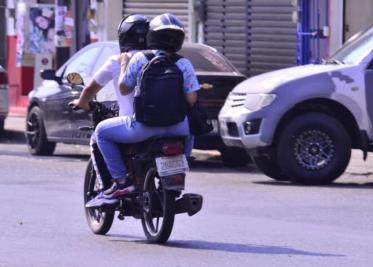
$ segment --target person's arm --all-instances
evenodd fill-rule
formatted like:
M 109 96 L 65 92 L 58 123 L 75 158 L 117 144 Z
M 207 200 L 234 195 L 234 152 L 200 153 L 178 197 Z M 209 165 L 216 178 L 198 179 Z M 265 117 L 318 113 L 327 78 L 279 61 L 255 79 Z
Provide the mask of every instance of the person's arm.
M 184 83 L 183 88 L 186 102 L 189 108 L 193 107 L 193 105 L 197 102 L 198 96 L 197 92 L 200 88 L 200 86 L 196 75 L 193 67 L 190 61 L 184 58 L 177 62 L 178 67 L 180 68 L 183 73 Z
M 190 106 L 188 107 L 193 107 L 193 106 L 197 101 L 197 99 L 198 97 L 196 92 L 192 92 L 190 93 L 186 93 L 185 95 L 185 99 L 187 103 Z
M 130 56 L 126 53 L 122 53 L 120 57 L 120 67 L 119 84 L 118 86 L 120 91 L 122 95 L 127 95 L 131 93 L 131 89 L 126 86 L 123 81 L 124 79 L 126 69 L 130 59 Z
M 79 98 L 74 100 L 69 103 L 69 106 L 78 107 L 76 108 L 81 108 L 87 111 L 89 110 L 89 102 L 93 100 L 95 96 L 102 88 L 102 86 L 98 84 L 95 80 L 92 80 L 89 84 L 89 85 L 84 88 Z

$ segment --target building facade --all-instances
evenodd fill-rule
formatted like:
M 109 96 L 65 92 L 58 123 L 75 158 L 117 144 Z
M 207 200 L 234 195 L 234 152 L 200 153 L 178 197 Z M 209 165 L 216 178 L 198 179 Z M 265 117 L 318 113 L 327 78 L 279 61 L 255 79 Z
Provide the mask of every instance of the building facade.
M 117 36 L 117 26 L 123 15 L 138 13 L 147 15 L 150 19 L 159 14 L 169 12 L 178 16 L 184 24 L 188 41 L 204 43 L 213 47 L 226 56 L 243 74 L 250 76 L 299 64 L 316 63 L 331 54 L 342 45 L 344 41 L 362 29 L 373 23 L 371 15 L 373 4 L 372 0 L 359 0 L 359 5 L 353 0 L 155 0 L 83 0 L 79 1 L 63 0 L 0 0 L 0 24 L 7 26 L 0 29 L 0 64 L 5 61 L 9 73 L 11 106 L 25 106 L 27 102 L 27 93 L 36 86 L 40 68 L 61 66 L 71 55 L 83 46 L 94 41 L 114 40 Z M 34 53 L 30 56 L 25 52 L 21 58 L 18 41 L 28 35 L 19 30 L 22 6 L 26 6 L 29 13 L 30 8 L 50 6 L 54 7 L 55 35 L 53 52 L 43 53 Z M 6 42 L 1 41 L 5 36 L 5 28 L 7 33 Z M 30 28 L 28 24 L 24 24 L 24 29 Z M 49 62 L 43 66 L 39 62 Z M 6 20 L 5 25 L 1 20 Z

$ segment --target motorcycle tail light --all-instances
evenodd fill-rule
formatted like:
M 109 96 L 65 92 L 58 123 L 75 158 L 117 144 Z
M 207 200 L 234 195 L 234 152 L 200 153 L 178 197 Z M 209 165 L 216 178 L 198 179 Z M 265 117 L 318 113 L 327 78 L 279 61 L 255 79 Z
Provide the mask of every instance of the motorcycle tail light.
M 183 144 L 178 142 L 179 143 L 167 143 L 162 146 L 162 153 L 165 155 L 169 156 L 183 154 L 184 152 L 184 146 Z

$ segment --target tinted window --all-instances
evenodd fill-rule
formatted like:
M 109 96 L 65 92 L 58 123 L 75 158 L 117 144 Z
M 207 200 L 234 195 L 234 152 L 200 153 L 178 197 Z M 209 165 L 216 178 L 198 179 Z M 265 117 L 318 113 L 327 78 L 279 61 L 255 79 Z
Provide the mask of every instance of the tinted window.
M 222 56 L 218 53 L 204 47 L 183 47 L 179 54 L 191 61 L 196 71 L 203 72 L 237 72 L 237 70 Z
M 92 67 L 97 59 L 97 54 L 101 48 L 102 47 L 93 47 L 81 53 L 68 64 L 66 69 L 64 73 L 64 79 L 70 73 L 75 72 L 79 73 L 82 77 L 85 85 L 89 83 L 91 78 L 92 78 Z

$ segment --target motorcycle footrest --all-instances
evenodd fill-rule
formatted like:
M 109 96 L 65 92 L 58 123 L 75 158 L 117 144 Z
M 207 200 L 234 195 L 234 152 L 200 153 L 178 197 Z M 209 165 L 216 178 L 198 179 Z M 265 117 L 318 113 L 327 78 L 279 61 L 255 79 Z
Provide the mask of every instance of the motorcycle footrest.
M 184 194 L 180 199 L 177 199 L 176 203 L 175 212 L 176 214 L 183 213 L 188 213 L 189 217 L 195 214 L 201 210 L 203 201 L 203 197 L 201 195 L 189 193 L 188 194 Z

